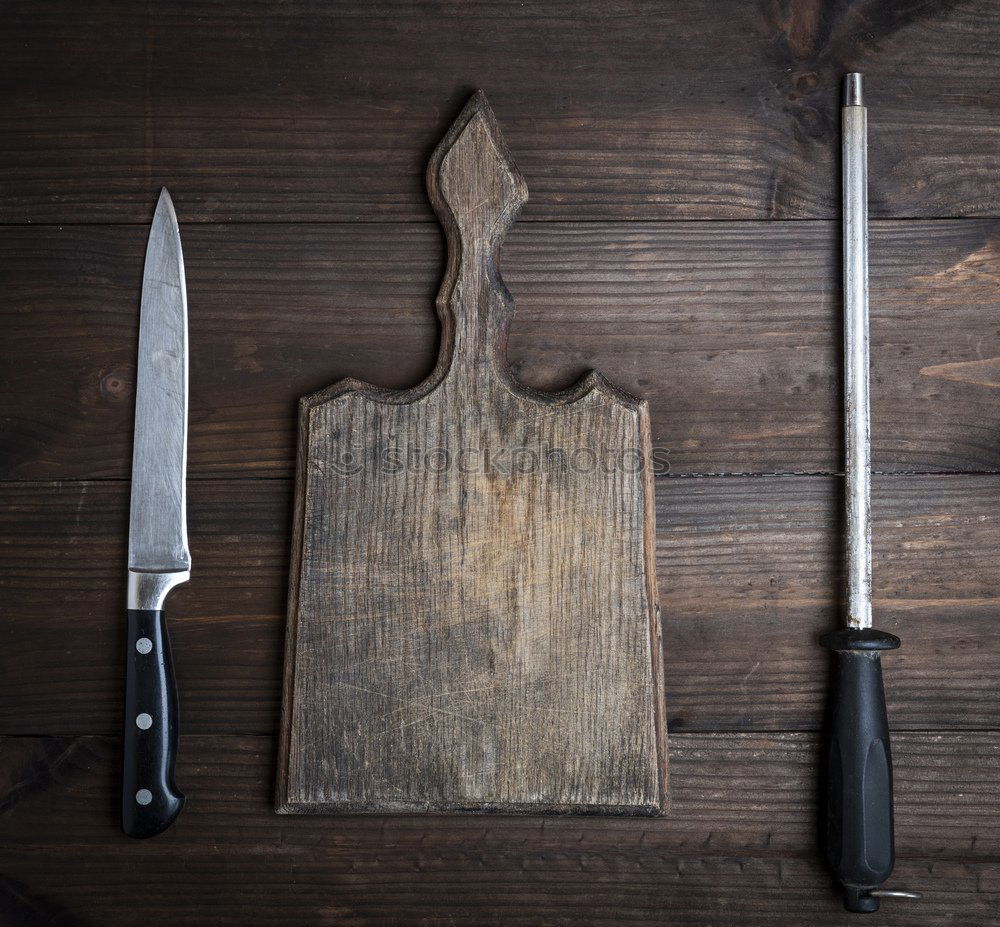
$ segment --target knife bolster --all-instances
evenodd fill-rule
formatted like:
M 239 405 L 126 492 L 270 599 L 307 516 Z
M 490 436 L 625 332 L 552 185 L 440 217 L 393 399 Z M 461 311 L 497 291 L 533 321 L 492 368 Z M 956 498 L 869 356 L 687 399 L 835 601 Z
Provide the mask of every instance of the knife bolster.
M 190 571 L 153 572 L 128 569 L 127 608 L 131 610 L 142 610 L 161 611 L 167 594 L 176 586 L 188 581 L 190 577 Z

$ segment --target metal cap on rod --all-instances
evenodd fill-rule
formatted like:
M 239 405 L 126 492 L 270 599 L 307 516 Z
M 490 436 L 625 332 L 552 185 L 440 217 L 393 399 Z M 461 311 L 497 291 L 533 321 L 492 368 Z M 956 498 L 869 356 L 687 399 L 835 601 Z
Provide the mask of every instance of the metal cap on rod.
M 863 97 L 862 74 L 854 72 L 845 75 L 844 80 L 844 91 L 843 106 L 864 106 Z

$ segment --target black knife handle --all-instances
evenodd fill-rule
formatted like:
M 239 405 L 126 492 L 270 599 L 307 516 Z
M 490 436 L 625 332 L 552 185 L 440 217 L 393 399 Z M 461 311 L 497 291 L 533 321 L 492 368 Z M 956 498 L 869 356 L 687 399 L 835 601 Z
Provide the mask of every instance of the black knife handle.
M 834 664 L 826 775 L 827 810 L 826 851 L 828 860 L 843 888 L 845 909 L 854 912 L 872 912 L 879 908 L 879 898 L 870 893 L 890 877 L 894 864 L 893 795 L 890 739 L 880 659 L 881 651 L 900 647 L 897 636 L 871 629 L 825 633 L 820 642 L 833 652 Z
M 174 774 L 178 735 L 178 701 L 165 618 L 162 611 L 129 609 L 128 613 L 123 744 L 122 827 L 127 835 L 139 838 L 152 837 L 169 827 L 183 807 L 184 798 L 175 785 Z

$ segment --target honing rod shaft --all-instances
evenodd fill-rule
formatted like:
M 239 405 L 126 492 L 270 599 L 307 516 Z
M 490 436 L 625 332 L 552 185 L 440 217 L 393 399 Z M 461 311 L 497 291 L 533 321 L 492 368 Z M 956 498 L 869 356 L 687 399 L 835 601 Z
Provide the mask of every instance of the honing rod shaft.
M 861 74 L 851 73 L 845 78 L 842 114 L 842 201 L 844 336 L 844 393 L 847 556 L 848 628 L 870 628 L 872 624 L 872 544 L 871 540 L 869 371 L 870 359 L 868 275 L 867 142 L 867 111 L 863 103 Z

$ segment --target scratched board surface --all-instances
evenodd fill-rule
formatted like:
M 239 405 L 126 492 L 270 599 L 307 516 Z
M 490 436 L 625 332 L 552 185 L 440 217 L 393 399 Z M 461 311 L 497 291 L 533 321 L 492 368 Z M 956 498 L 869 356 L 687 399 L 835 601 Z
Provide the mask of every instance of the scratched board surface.
M 514 306 L 499 274 L 499 248 L 528 195 L 484 93 L 475 93 L 430 159 L 427 188 L 449 239 L 449 259 L 437 302 L 442 328 L 440 359 L 429 378 L 409 391 L 386 391 L 352 380 L 302 400 L 277 808 L 283 812 L 392 811 L 590 812 L 660 814 L 666 806 L 666 763 L 660 621 L 655 589 L 653 472 L 647 404 L 621 393 L 594 371 L 558 395 L 529 390 L 511 377 L 505 347 Z
M 419 3 L 13 2 L 0 7 L 0 537 L 2 541 L 0 683 L 0 923 L 108 925 L 158 924 L 531 925 L 545 924 L 842 925 L 848 922 L 815 849 L 815 771 L 828 665 L 816 639 L 841 616 L 840 339 L 837 104 L 842 71 L 864 71 L 870 124 L 875 604 L 878 625 L 901 636 L 904 647 L 885 661 L 896 775 L 897 887 L 924 890 L 920 905 L 885 904 L 869 924 L 991 926 L 1000 907 L 1000 627 L 997 623 L 1000 473 L 1000 238 L 997 5 L 991 2 L 662 2 Z M 551 394 L 593 369 L 648 404 L 656 471 L 656 573 L 662 607 L 672 806 L 666 818 L 417 815 L 290 817 L 274 814 L 298 400 L 346 376 L 405 391 L 432 373 L 440 347 L 434 304 L 446 250 L 422 183 L 429 155 L 475 87 L 486 90 L 532 196 L 503 247 L 503 276 L 519 308 L 508 338 L 509 369 L 520 384 Z M 147 226 L 162 184 L 170 187 L 182 226 L 191 313 L 190 531 L 195 574 L 168 603 L 183 718 L 177 778 L 189 801 L 175 828 L 148 843 L 127 842 L 116 823 L 123 628 L 122 604 L 139 292 Z

